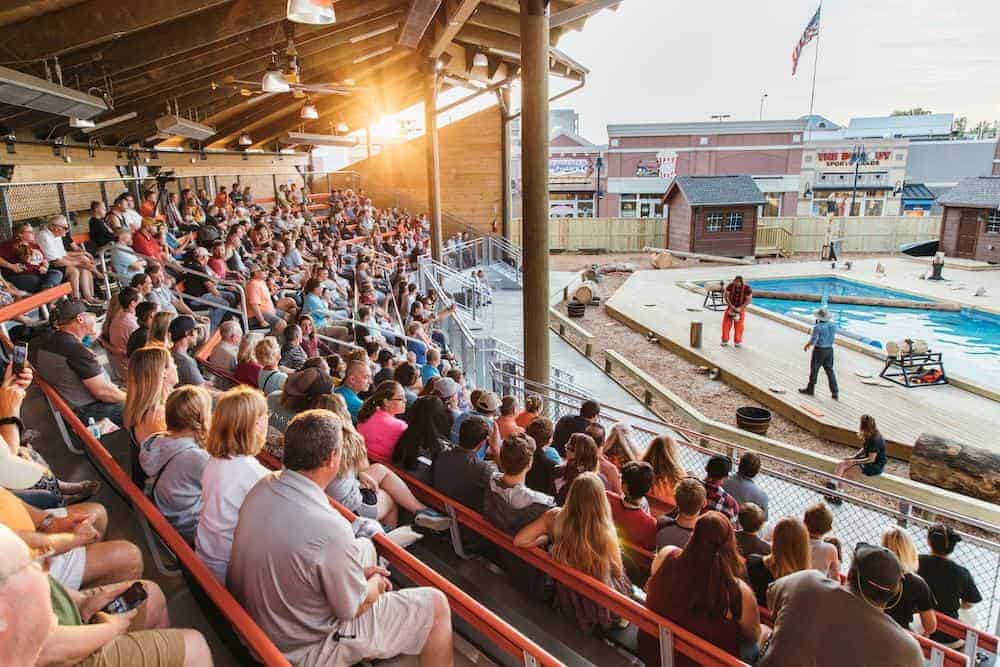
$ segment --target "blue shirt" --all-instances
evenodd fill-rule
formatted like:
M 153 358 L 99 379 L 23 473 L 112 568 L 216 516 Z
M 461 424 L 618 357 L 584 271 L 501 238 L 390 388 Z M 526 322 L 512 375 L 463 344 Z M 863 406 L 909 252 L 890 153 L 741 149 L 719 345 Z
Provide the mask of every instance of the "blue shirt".
M 832 348 L 837 329 L 836 323 L 831 322 L 819 322 L 813 327 L 810 342 L 811 344 L 818 348 Z
M 440 373 L 437 368 L 427 363 L 421 366 L 421 379 L 424 384 L 426 384 L 430 378 L 437 376 L 439 377 Z
M 422 366 L 426 363 L 427 346 L 421 341 L 411 338 L 406 339 L 406 345 L 407 351 L 412 351 L 416 357 L 415 361 L 417 365 Z
M 474 410 L 468 410 L 458 415 L 454 420 L 450 436 L 451 442 L 457 445 L 459 442 L 460 428 L 462 423 L 469 417 L 475 415 L 480 416 L 489 423 L 491 430 L 494 422 L 493 417 L 482 414 Z M 485 448 L 483 448 L 483 452 L 477 455 L 481 458 L 485 458 Z
M 328 311 L 327 310 L 325 301 L 319 296 L 310 293 L 305 295 L 303 303 L 303 307 L 304 313 L 311 316 L 317 328 L 325 326 Z
M 344 400 L 353 422 L 357 423 L 357 419 L 358 413 L 363 404 L 363 402 L 354 391 L 345 385 L 342 385 L 335 390 L 335 393 L 340 395 Z

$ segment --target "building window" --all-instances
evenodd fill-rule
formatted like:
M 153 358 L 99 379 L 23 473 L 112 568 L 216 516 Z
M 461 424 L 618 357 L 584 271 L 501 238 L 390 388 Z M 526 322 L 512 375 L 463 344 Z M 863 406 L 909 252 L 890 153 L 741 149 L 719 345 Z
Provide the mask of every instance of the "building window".
M 706 232 L 718 232 L 722 231 L 723 221 L 724 217 L 722 213 L 710 213 L 706 215 Z
M 776 217 L 781 215 L 782 193 L 778 192 L 779 193 L 764 193 L 764 197 L 766 201 L 764 206 L 762 215 L 766 217 Z
M 986 233 L 1000 233 L 1000 209 L 995 209 L 989 213 L 986 225 Z
M 725 230 L 731 232 L 735 232 L 742 231 L 743 227 L 743 214 L 740 212 L 729 212 L 726 219 Z
M 619 204 L 620 208 L 619 213 L 619 217 L 626 218 L 660 218 L 664 216 L 663 207 L 661 200 L 661 196 L 656 194 L 630 194 L 620 194 Z
M 550 192 L 550 218 L 594 218 L 594 192 Z

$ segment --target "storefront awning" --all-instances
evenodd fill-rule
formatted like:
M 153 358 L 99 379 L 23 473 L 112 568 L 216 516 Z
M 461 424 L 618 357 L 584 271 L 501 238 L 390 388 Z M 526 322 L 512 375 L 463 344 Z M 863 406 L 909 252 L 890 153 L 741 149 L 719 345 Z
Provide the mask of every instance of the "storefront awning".
M 813 192 L 829 191 L 830 192 L 851 192 L 852 188 L 850 184 L 839 184 L 835 185 L 823 184 L 813 185 Z M 874 191 L 888 191 L 894 188 L 890 185 L 858 185 L 857 192 Z

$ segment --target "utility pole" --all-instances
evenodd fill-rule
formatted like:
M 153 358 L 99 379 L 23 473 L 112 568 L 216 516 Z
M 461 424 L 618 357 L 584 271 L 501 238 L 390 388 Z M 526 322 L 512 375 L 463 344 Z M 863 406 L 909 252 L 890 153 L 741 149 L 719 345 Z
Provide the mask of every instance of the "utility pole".
M 854 147 L 851 159 L 854 164 L 854 174 L 850 209 L 846 213 L 849 218 L 853 213 L 856 199 L 856 195 L 859 175 L 859 169 L 866 156 L 865 148 L 863 144 L 859 144 Z M 860 210 L 857 212 L 860 214 Z
M 763 109 L 765 100 L 768 96 L 767 92 L 763 93 L 760 99 L 760 103 L 759 120 L 762 120 L 763 116 Z

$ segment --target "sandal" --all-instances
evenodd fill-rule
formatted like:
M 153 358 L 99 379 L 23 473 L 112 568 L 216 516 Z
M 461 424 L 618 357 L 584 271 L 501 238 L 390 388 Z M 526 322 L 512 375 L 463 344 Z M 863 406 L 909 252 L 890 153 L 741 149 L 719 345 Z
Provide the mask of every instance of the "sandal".
M 60 482 L 60 490 L 63 494 L 67 504 L 73 504 L 85 501 L 97 494 L 101 490 L 102 486 L 101 482 L 92 480 L 81 482 Z

